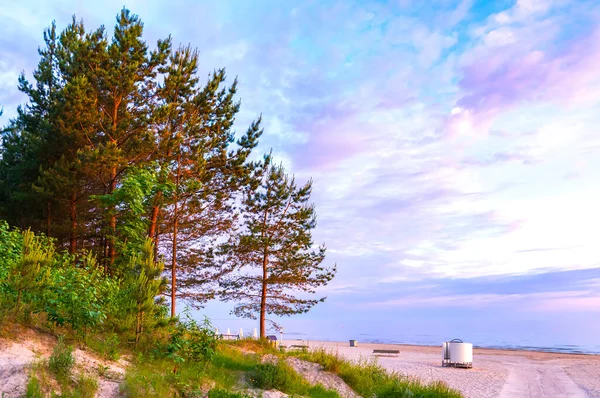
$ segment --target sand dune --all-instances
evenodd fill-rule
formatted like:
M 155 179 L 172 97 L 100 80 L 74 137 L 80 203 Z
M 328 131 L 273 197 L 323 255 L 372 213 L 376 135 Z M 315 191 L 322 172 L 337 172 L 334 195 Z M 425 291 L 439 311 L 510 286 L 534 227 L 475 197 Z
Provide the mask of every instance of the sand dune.
M 439 380 L 460 391 L 468 398 L 490 398 L 494 397 L 509 398 L 529 397 L 534 398 L 561 398 L 600 397 L 600 356 L 505 350 L 474 349 L 474 369 L 455 369 L 441 366 L 441 347 L 377 344 L 361 344 L 357 347 L 349 347 L 348 342 L 329 342 L 311 341 L 307 344 L 313 349 L 318 348 L 335 351 L 348 359 L 371 358 L 373 349 L 378 348 L 400 349 L 400 355 L 392 357 L 378 357 L 378 362 L 387 369 L 429 382 Z

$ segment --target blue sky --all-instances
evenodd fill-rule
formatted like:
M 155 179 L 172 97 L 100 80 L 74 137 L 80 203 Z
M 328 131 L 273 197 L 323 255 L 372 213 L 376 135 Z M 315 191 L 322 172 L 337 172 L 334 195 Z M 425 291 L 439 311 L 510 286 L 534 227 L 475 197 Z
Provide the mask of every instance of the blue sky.
M 595 1 L 535 0 L 503 1 L 440 0 L 432 1 L 169 1 L 127 1 L 125 5 L 143 18 L 149 43 L 171 34 L 175 43 L 192 44 L 200 49 L 202 74 L 225 66 L 230 77 L 239 76 L 242 111 L 237 123 L 240 131 L 262 112 L 265 129 L 261 150 L 271 149 L 298 179 L 315 178 L 314 198 L 320 218 L 315 238 L 329 247 L 328 263 L 338 263 L 339 275 L 323 292 L 329 299 L 310 313 L 287 323 L 298 331 L 312 322 L 337 334 L 345 321 L 359 318 L 361 325 L 386 328 L 390 319 L 405 318 L 424 328 L 439 319 L 505 321 L 522 328 L 531 319 L 543 329 L 556 322 L 557 335 L 568 341 L 574 328 L 582 341 L 600 330 L 597 318 L 600 311 L 600 111 L 600 5 Z M 0 7 L 0 102 L 5 110 L 0 122 L 5 123 L 24 99 L 17 89 L 17 75 L 23 70 L 30 76 L 38 60 L 36 49 L 42 42 L 42 30 L 54 20 L 62 29 L 75 13 L 90 29 L 102 24 L 111 27 L 123 2 L 61 1 L 61 5 L 24 0 Z M 213 304 L 206 312 L 219 320 L 224 306 Z

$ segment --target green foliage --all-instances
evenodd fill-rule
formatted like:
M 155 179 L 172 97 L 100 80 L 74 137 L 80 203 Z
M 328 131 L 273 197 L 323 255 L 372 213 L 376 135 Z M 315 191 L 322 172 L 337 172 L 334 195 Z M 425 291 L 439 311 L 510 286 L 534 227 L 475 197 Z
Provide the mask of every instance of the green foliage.
M 105 320 L 110 313 L 116 311 L 116 297 L 119 287 L 118 280 L 104 274 L 103 270 L 96 265 L 95 258 L 89 253 L 78 266 L 74 267 L 68 263 L 52 270 L 47 286 L 42 295 L 43 309 L 47 314 L 48 321 L 60 326 L 68 326 L 77 333 L 85 336 L 88 330 L 98 328 Z
M 56 344 L 50 357 L 48 363 L 49 370 L 60 380 L 66 380 L 71 373 L 72 368 L 75 362 L 73 355 L 73 347 L 65 344 L 63 337 L 61 336 Z
M 312 231 L 316 226 L 316 214 L 314 206 L 309 202 L 312 189 L 312 180 L 301 186 L 286 174 L 283 166 L 272 166 L 268 155 L 261 167 L 255 170 L 251 183 L 247 185 L 242 210 L 244 217 L 244 228 L 226 244 L 222 246 L 222 253 L 229 276 L 220 280 L 222 299 L 235 301 L 234 315 L 260 320 L 260 337 L 266 338 L 266 315 L 288 316 L 306 312 L 326 298 L 312 298 L 315 289 L 330 282 L 336 273 L 336 267 L 328 268 L 322 265 L 327 248 L 323 245 L 313 249 Z
M 44 395 L 41 384 L 38 378 L 34 376 L 30 376 L 26 387 L 26 393 L 25 397 L 28 398 L 44 398 Z
M 142 333 L 147 326 L 152 326 L 156 321 L 154 315 L 157 308 L 156 298 L 164 289 L 166 281 L 161 277 L 164 266 L 162 262 L 154 260 L 154 247 L 151 240 L 147 239 L 140 253 L 132 256 L 129 261 L 129 266 L 130 274 L 124 283 L 122 292 L 126 298 L 124 312 L 130 316 L 135 318 L 135 340 L 137 345 Z
M 95 378 L 89 377 L 82 374 L 79 376 L 73 389 L 70 393 L 66 394 L 62 394 L 64 398 L 94 398 L 99 387 L 98 382 Z
M 198 324 L 189 314 L 186 308 L 185 316 L 185 320 L 176 323 L 171 334 L 170 340 L 166 348 L 167 356 L 177 364 L 185 362 L 191 362 L 196 363 L 208 361 L 212 359 L 216 352 L 217 340 L 214 329 L 206 317 L 202 324 Z
M 181 365 L 177 374 L 173 373 L 173 362 L 165 358 L 139 362 L 127 372 L 125 380 L 122 386 L 122 390 L 125 396 L 133 398 L 142 397 L 154 397 L 158 398 L 176 396 L 182 392 L 182 390 L 199 389 L 202 385 L 204 377 L 202 368 L 200 368 L 195 364 L 189 364 L 185 363 Z
M 276 364 L 265 363 L 257 365 L 254 370 L 250 374 L 250 383 L 255 387 L 267 390 L 274 389 L 286 392 L 289 391 L 303 379 L 288 365 L 280 361 Z
M 274 389 L 290 394 L 307 395 L 311 397 L 328 397 L 335 398 L 339 397 L 338 392 L 327 390 L 321 385 L 312 386 L 305 380 L 290 366 L 285 361 L 281 360 L 275 364 L 267 363 L 257 365 L 249 374 L 249 381 L 255 387 L 267 390 Z
M 112 193 L 90 197 L 96 200 L 103 206 L 109 210 L 109 214 L 117 216 L 118 221 L 114 235 L 109 231 L 109 238 L 114 239 L 121 260 L 117 260 L 118 264 L 113 268 L 116 273 L 125 275 L 132 270 L 128 268 L 128 260 L 142 251 L 148 237 L 149 219 L 145 216 L 153 197 L 159 192 L 166 192 L 170 190 L 168 184 L 159 184 L 156 171 L 158 167 L 155 163 L 145 166 L 139 166 L 128 169 L 122 182 Z
M 53 259 L 54 253 L 54 249 L 52 243 L 43 237 L 36 237 L 34 233 L 29 230 L 27 230 L 22 233 L 22 246 L 18 257 L 8 263 L 8 274 L 5 283 L 4 293 L 14 301 L 15 312 L 18 316 L 23 301 L 30 302 L 34 294 L 38 293 L 45 284 L 49 274 L 49 266 Z
M 87 345 L 94 351 L 100 354 L 104 357 L 112 361 L 116 361 L 120 358 L 121 354 L 121 350 L 120 348 L 121 342 L 118 334 L 114 333 L 109 333 L 107 334 L 98 334 L 94 336 L 86 341 Z

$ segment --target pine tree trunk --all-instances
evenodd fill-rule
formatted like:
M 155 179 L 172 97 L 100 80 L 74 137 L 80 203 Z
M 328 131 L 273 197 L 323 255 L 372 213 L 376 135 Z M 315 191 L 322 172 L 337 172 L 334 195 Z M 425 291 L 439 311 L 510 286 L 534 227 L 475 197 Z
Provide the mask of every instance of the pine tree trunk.
M 46 224 L 47 222 L 46 229 L 46 233 L 47 237 L 50 237 L 51 227 L 52 220 L 51 211 L 51 202 L 49 201 L 47 201 L 47 205 Z
M 263 258 L 263 264 L 262 287 L 260 309 L 260 338 L 262 339 L 266 338 L 266 329 L 265 325 L 266 313 L 267 288 L 267 275 L 268 253 L 268 249 L 269 248 L 265 247 Z
M 177 247 L 178 221 L 178 203 L 179 197 L 176 196 L 174 203 L 173 220 L 172 252 L 172 265 L 171 298 L 171 317 L 174 318 L 176 311 L 176 278 L 177 256 Z M 177 167 L 176 182 L 175 186 L 176 192 L 178 192 L 180 180 L 181 166 L 181 147 L 177 157 Z
M 112 235 L 109 241 L 109 250 L 110 264 L 113 265 L 116 257 L 115 236 L 116 238 L 116 224 L 117 220 L 113 208 L 113 213 L 110 218 L 110 222 L 109 226 Z M 121 98 L 117 96 L 114 100 L 113 108 L 112 125 L 112 135 L 113 133 L 115 138 L 117 135 L 117 130 L 118 122 L 117 124 L 118 112 L 119 106 L 121 102 Z M 117 167 L 115 164 L 111 169 L 111 179 L 110 190 L 109 194 L 112 194 L 116 188 L 117 184 Z M 114 143 L 117 148 L 119 143 L 113 138 L 111 138 L 112 143 Z
M 113 214 L 111 214 L 109 227 L 112 235 L 109 241 L 109 249 L 110 265 L 114 264 L 116 256 L 115 238 L 116 234 L 116 224 L 117 220 L 116 215 L 113 210 Z M 116 190 L 117 169 L 115 165 L 111 170 L 111 182 L 110 193 L 114 192 L 115 188 Z
M 158 256 L 159 236 L 159 230 L 157 226 L 153 239 L 154 247 L 153 249 L 154 253 L 154 259 L 155 265 L 159 260 Z
M 157 220 L 158 218 L 159 210 L 159 206 L 155 205 L 156 206 L 153 206 L 151 215 L 150 224 L 148 235 L 148 239 L 149 238 L 154 240 L 156 235 Z
M 162 196 L 160 191 L 155 198 L 155 204 L 152 209 L 150 224 L 148 235 L 148 238 L 152 239 L 154 244 L 154 258 L 155 264 L 158 260 L 158 229 L 157 225 L 160 212 L 160 207 L 158 204 Z
M 172 243 L 172 266 L 171 299 L 171 318 L 175 318 L 176 308 L 176 278 L 177 256 L 177 244 L 178 222 L 177 207 L 177 203 L 175 203 L 174 212 L 173 232 Z
M 73 255 L 76 251 L 76 243 L 77 236 L 76 232 L 77 226 L 76 200 L 76 193 L 72 193 L 70 203 L 69 201 L 70 219 L 70 230 L 69 253 Z

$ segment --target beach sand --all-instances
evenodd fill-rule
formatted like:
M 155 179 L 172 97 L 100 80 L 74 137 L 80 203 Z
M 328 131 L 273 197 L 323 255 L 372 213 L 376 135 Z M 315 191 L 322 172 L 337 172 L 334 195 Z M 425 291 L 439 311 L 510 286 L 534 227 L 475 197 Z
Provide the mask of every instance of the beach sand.
M 439 380 L 460 391 L 467 398 L 490 398 L 494 397 L 509 398 L 529 397 L 533 398 L 586 397 L 600 397 L 600 355 L 585 355 L 509 350 L 483 349 L 475 348 L 473 355 L 473 369 L 441 367 L 441 347 L 359 343 L 359 347 L 350 347 L 348 342 L 304 341 L 312 349 L 322 348 L 338 353 L 349 360 L 368 359 L 373 358 L 372 349 L 400 349 L 399 356 L 378 356 L 378 363 L 390 371 L 394 371 L 429 382 Z M 300 344 L 288 340 L 287 344 Z

